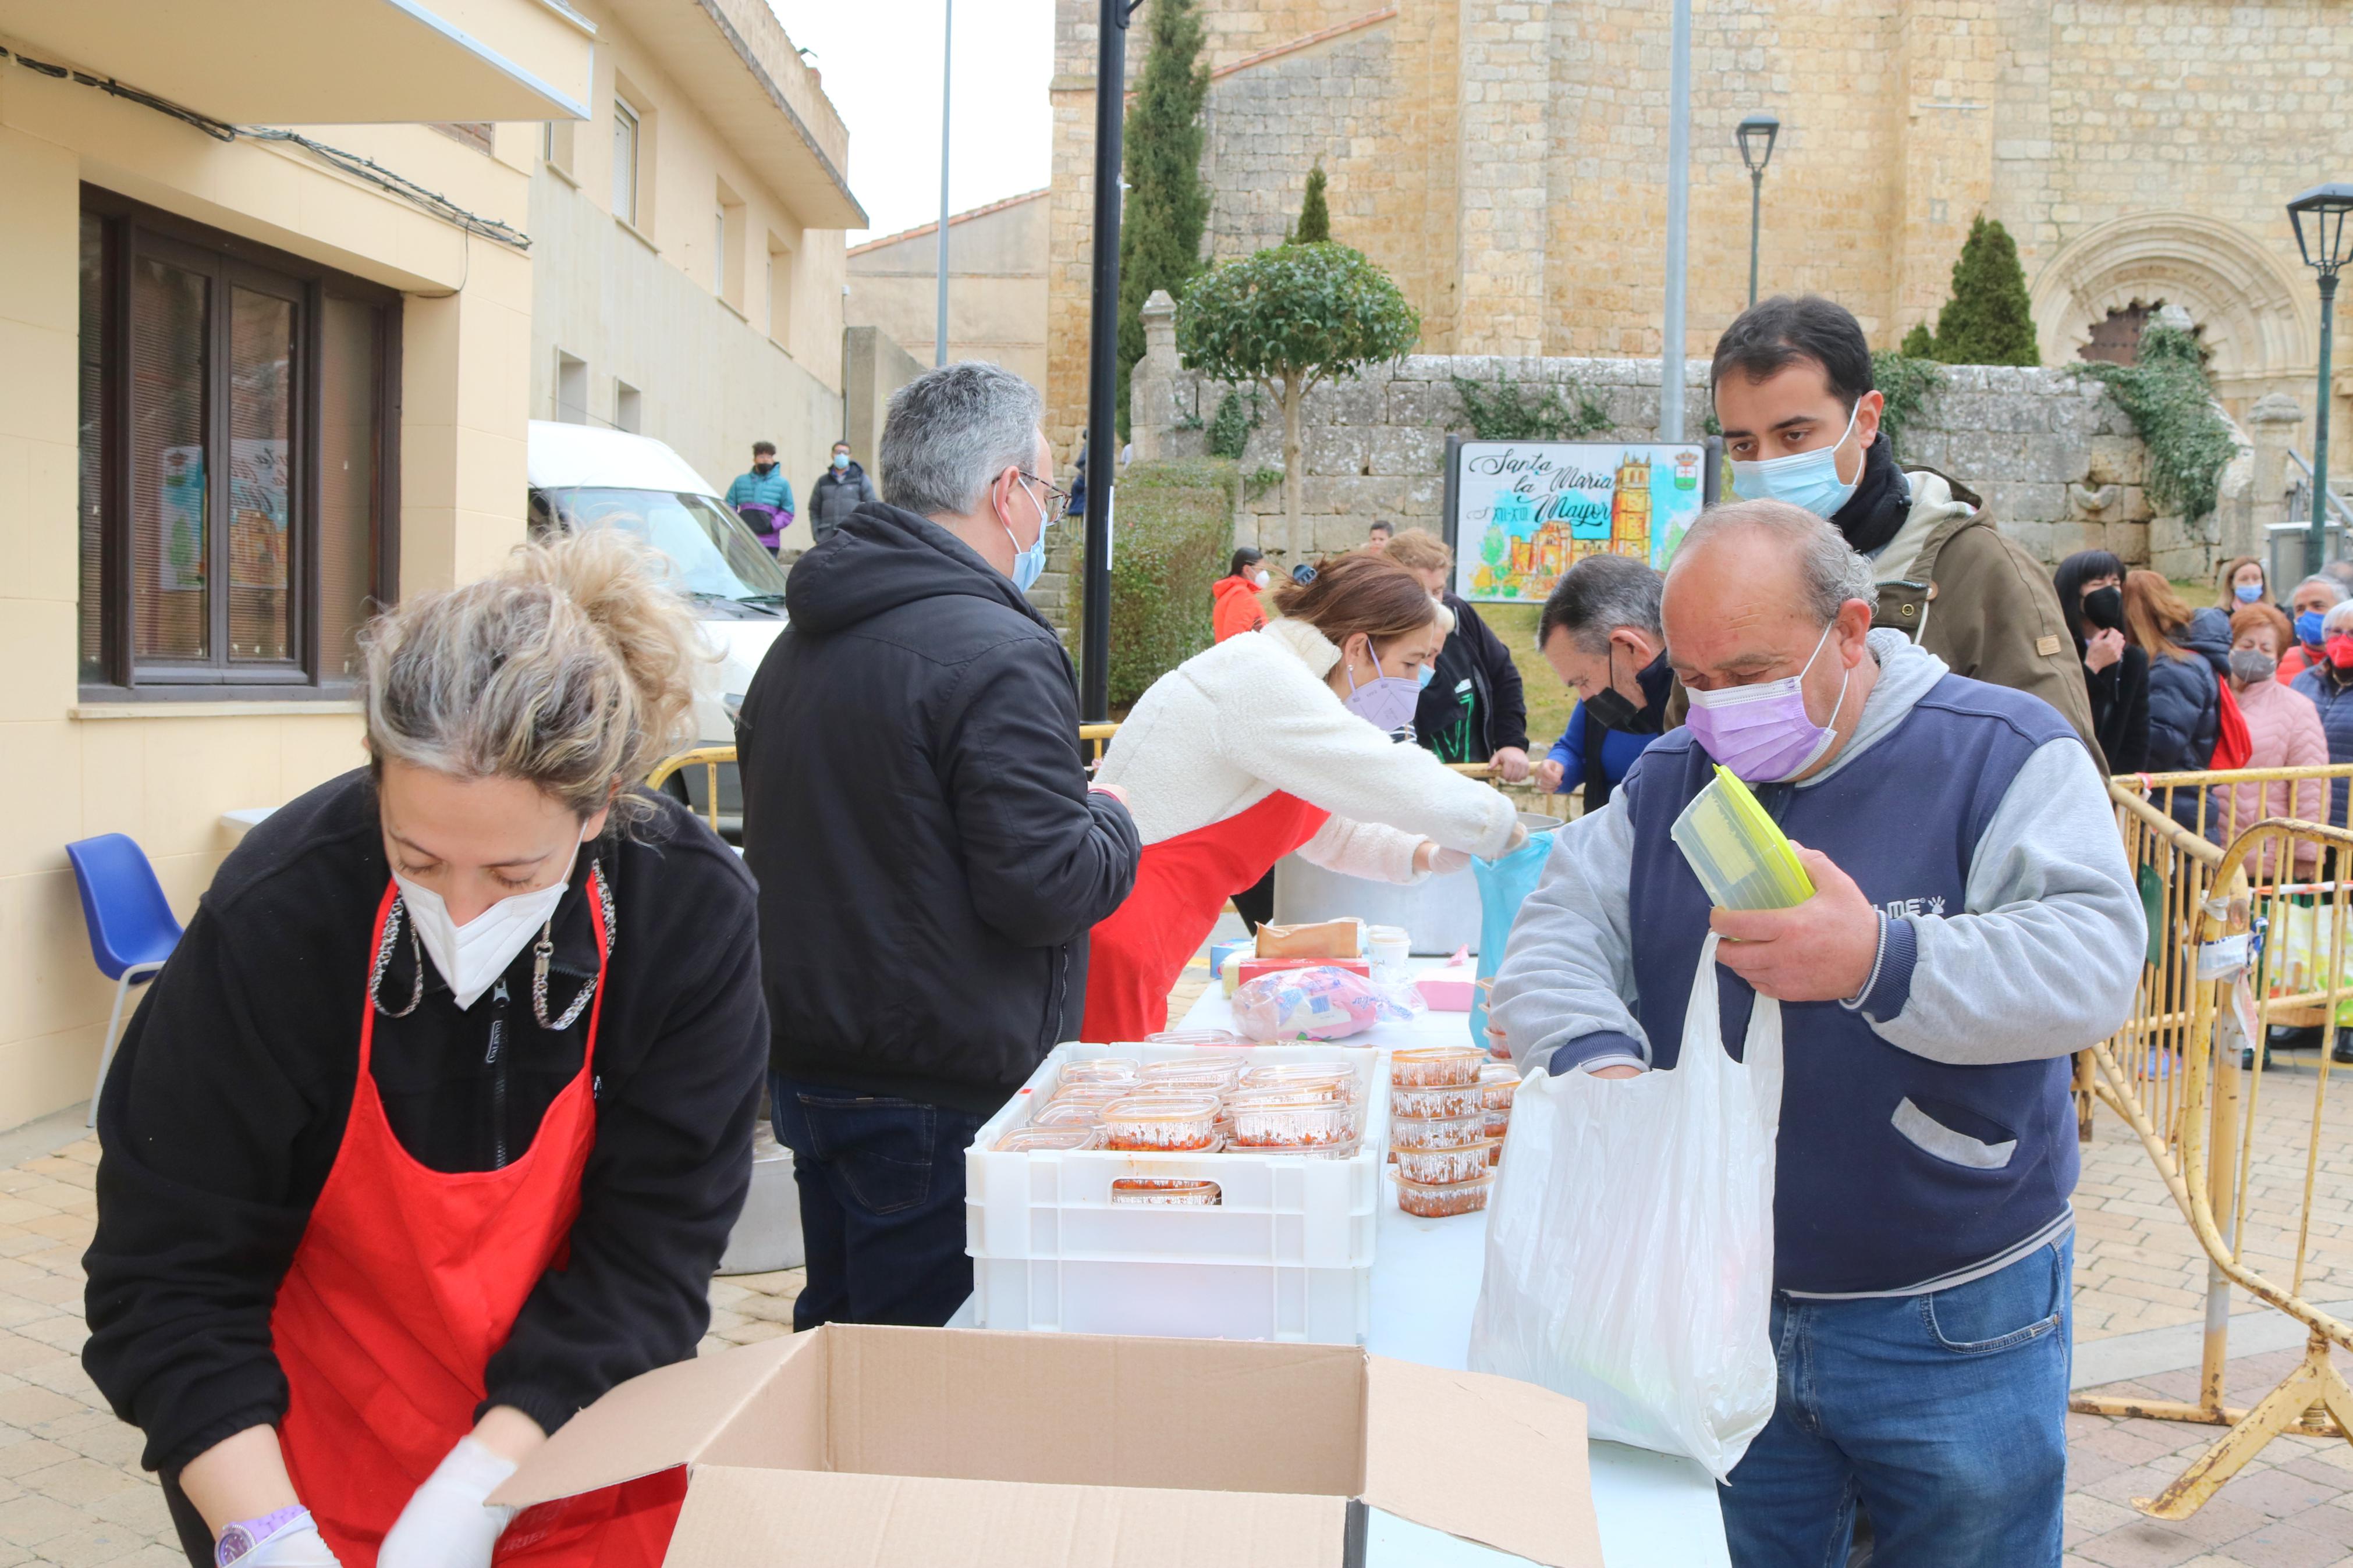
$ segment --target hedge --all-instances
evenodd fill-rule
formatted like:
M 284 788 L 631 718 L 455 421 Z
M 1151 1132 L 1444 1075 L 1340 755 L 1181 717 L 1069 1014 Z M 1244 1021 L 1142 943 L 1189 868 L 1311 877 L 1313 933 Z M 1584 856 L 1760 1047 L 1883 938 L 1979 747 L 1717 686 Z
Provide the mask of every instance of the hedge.
M 1115 710 L 1130 707 L 1155 679 L 1211 644 L 1211 585 L 1225 574 L 1233 547 L 1233 522 L 1241 481 L 1237 465 L 1229 460 L 1200 458 L 1132 463 L 1119 477 L 1115 491 L 1110 637 L 1109 701 Z M 1072 563 L 1078 584 L 1084 584 L 1083 544 Z M 1082 625 L 1082 589 L 1073 595 L 1073 625 Z

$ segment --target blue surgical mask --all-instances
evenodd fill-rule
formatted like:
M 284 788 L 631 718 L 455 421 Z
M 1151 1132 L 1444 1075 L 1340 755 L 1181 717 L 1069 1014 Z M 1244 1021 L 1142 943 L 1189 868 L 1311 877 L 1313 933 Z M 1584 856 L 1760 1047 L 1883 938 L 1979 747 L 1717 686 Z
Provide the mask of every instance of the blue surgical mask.
M 1734 492 L 1743 500 L 1774 500 L 1795 505 L 1828 521 L 1852 497 L 1859 481 L 1849 482 L 1839 479 L 1837 453 L 1854 431 L 1861 404 L 1858 398 L 1844 434 L 1832 446 L 1760 461 L 1735 461 L 1732 465 Z
M 2233 593 L 2237 601 L 2242 604 L 2253 604 L 2259 602 L 2263 596 L 2264 587 L 2260 584 L 2242 584 L 2234 586 Z
M 1018 589 L 1026 594 L 1042 573 L 1046 563 L 1045 519 L 1043 508 L 1039 506 L 1039 526 L 1037 537 L 1029 547 L 1022 549 L 1008 525 L 999 522 L 1017 549 L 1010 577 Z M 1017 486 L 1025 496 L 1029 494 L 1026 481 L 1017 481 Z M 1031 496 L 1033 505 L 1037 505 L 1035 497 Z
M 831 467 L 836 469 L 846 469 L 849 460 L 848 454 L 837 452 L 831 456 Z
M 2301 642 L 2308 647 L 2317 647 L 2322 645 L 2325 634 L 2323 612 L 2306 611 L 2296 616 L 2294 624 L 2295 633 Z

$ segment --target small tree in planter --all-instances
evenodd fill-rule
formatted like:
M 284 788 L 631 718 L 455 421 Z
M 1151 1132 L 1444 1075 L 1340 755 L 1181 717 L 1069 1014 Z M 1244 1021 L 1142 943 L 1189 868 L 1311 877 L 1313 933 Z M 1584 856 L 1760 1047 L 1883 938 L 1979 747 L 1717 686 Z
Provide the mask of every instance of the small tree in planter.
M 1402 356 L 1418 342 L 1419 318 L 1388 275 L 1360 252 L 1335 242 L 1277 246 L 1197 278 L 1178 305 L 1176 325 L 1178 349 L 1186 365 L 1223 381 L 1259 384 L 1282 405 L 1284 424 L 1283 458 L 1288 563 L 1303 560 L 1302 525 L 1303 473 L 1302 416 L 1306 394 L 1322 380 L 1355 377 L 1364 364 Z

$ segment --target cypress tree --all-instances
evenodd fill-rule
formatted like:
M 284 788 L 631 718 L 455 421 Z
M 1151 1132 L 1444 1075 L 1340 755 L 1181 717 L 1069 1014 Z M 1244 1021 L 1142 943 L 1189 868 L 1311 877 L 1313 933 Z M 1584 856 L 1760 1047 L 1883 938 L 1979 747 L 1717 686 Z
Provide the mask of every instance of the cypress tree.
M 1904 356 L 1908 358 L 1933 359 L 1936 357 L 1933 335 L 1925 321 L 1915 324 L 1903 339 L 1899 352 Z
M 1952 269 L 1952 294 L 1940 311 L 1935 336 L 1936 358 L 1946 363 L 2034 366 L 2040 363 L 2027 287 L 2013 240 L 2000 224 L 1978 215 Z
M 1164 289 L 1177 298 L 1200 265 L 1199 252 L 1211 197 L 1198 173 L 1204 138 L 1199 118 L 1208 84 L 1208 69 L 1198 61 L 1205 34 L 1193 0 L 1155 0 L 1149 8 L 1149 40 L 1132 109 L 1124 124 L 1124 172 L 1130 188 L 1122 216 L 1118 336 L 1117 421 L 1124 439 L 1128 430 L 1132 369 L 1146 350 L 1140 309 L 1154 290 Z
M 1306 183 L 1302 211 L 1296 226 L 1294 237 L 1297 243 L 1317 243 L 1330 240 L 1332 237 L 1326 195 L 1326 177 L 1318 162 L 1312 169 Z

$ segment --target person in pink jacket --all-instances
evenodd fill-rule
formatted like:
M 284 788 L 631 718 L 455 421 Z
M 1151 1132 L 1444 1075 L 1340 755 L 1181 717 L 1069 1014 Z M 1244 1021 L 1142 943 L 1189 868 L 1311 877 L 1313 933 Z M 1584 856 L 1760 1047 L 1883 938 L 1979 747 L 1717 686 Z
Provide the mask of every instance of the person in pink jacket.
M 2295 643 L 2295 634 L 2285 616 L 2273 605 L 2259 604 L 2243 606 L 2232 616 L 2231 685 L 2253 740 L 2248 767 L 2258 769 L 2327 765 L 2331 758 L 2318 710 L 2306 695 L 2278 682 L 2274 677 L 2282 651 Z M 2328 806 L 2326 780 L 2235 784 L 2219 791 L 2210 833 L 2225 844 L 2264 817 L 2287 817 L 2310 822 L 2326 822 Z M 2298 842 L 2298 873 L 2310 869 L 2316 848 L 2309 840 Z

